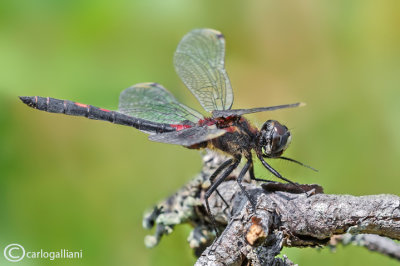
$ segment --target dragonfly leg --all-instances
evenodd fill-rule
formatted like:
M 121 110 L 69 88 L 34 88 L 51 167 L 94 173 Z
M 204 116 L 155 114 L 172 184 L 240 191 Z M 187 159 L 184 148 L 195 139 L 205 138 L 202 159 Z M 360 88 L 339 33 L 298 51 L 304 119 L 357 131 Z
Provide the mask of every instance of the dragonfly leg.
M 224 203 L 226 206 L 224 210 L 224 211 L 229 208 L 229 204 L 227 202 L 223 197 L 218 190 L 217 188 L 216 190 L 215 190 L 218 195 Z
M 298 164 L 302 166 L 310 169 L 316 172 L 318 172 L 318 170 L 308 165 L 302 163 L 294 159 L 286 157 L 280 156 L 281 157 L 277 157 L 277 159 L 281 159 L 285 160 Z
M 229 159 L 221 164 L 213 173 L 210 177 L 209 179 L 211 184 L 212 183 L 213 183 L 215 179 L 221 172 L 223 170 L 231 164 L 232 164 L 233 160 L 234 159 Z M 226 208 L 229 208 L 229 205 L 217 189 L 216 188 L 216 192 L 218 195 L 222 200 L 226 206 Z
M 221 172 L 223 170 L 231 164 L 232 164 L 233 160 L 234 159 L 230 159 L 226 161 L 221 164 L 213 173 L 209 178 L 209 179 L 212 184 L 214 180 Z
M 240 162 L 240 158 L 235 158 L 235 160 L 232 160 L 230 165 L 228 167 L 222 174 L 210 187 L 206 192 L 205 195 L 206 208 L 209 216 L 210 216 L 211 222 L 218 237 L 219 235 L 216 225 L 216 222 L 214 217 L 212 214 L 210 209 L 208 200 L 211 195 L 224 180 L 231 174 L 234 169 L 236 169 Z M 216 171 L 220 172 L 219 168 L 221 168 L 222 164 Z
M 253 211 L 255 214 L 256 210 L 256 203 L 251 197 L 249 193 L 247 192 L 242 184 L 242 181 L 244 176 L 249 169 L 252 165 L 252 161 L 250 160 L 248 160 L 245 165 L 242 169 L 237 179 L 238 184 L 241 190 L 245 195 L 248 199 L 252 206 Z
M 281 175 L 264 160 L 262 156 L 258 156 L 258 157 L 265 168 L 268 170 L 274 175 L 278 178 L 279 178 L 293 185 L 297 185 L 297 184 L 286 178 Z
M 295 183 L 279 174 L 279 172 L 278 172 L 273 168 L 263 159 L 262 155 L 257 155 L 260 160 L 265 168 L 269 170 L 272 174 L 281 179 L 297 187 L 307 195 L 307 197 L 309 196 L 305 190 L 300 186 L 298 185 L 300 184 Z
M 251 180 L 253 180 L 261 182 L 273 182 L 275 181 L 264 179 L 256 178 L 254 172 L 254 165 L 251 159 L 248 160 L 251 161 L 250 170 L 249 168 L 249 173 Z

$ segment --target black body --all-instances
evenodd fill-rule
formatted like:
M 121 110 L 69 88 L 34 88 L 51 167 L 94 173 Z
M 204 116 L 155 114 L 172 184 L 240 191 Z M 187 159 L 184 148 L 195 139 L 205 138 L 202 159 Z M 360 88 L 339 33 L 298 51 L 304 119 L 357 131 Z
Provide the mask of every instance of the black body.
M 29 106 L 36 109 L 53 113 L 60 113 L 68 115 L 88 117 L 90 119 L 107 121 L 113 123 L 128 126 L 130 126 L 145 132 L 156 133 L 160 133 L 176 131 L 176 128 L 171 127 L 169 124 L 161 123 L 157 123 L 138 118 L 133 117 L 114 111 L 104 109 L 89 105 L 79 103 L 67 100 L 63 100 L 47 97 L 38 97 L 40 96 L 26 97 L 21 96 L 20 99 Z

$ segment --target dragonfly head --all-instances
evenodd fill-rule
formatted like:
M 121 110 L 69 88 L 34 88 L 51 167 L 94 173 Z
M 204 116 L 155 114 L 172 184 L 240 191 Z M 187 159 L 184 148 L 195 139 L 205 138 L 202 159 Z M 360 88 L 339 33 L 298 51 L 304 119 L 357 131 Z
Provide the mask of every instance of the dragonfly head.
M 291 135 L 287 127 L 274 120 L 269 120 L 264 123 L 261 129 L 258 138 L 258 144 L 262 152 L 265 157 L 274 158 L 281 156 L 283 152 L 287 149 L 291 141 Z

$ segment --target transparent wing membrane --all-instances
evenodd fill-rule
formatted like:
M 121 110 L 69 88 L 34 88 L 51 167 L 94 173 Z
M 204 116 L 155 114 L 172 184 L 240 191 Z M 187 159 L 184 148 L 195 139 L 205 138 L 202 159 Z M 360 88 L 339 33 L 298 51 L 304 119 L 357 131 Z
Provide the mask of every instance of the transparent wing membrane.
M 205 110 L 211 112 L 214 110 L 227 110 L 231 108 L 233 101 L 233 94 L 230 82 L 224 66 L 225 48 L 225 41 L 223 36 L 220 32 L 210 29 L 196 29 L 185 35 L 179 44 L 174 56 L 174 63 L 176 71 L 186 86 L 195 96 Z
M 212 112 L 214 118 L 215 117 L 226 117 L 234 115 L 240 116 L 241 115 L 252 113 L 268 111 L 272 111 L 280 109 L 291 108 L 305 106 L 305 103 L 303 103 L 299 102 L 299 103 L 290 104 L 274 106 L 248 109 L 244 109 L 224 110 L 216 110 Z
M 138 118 L 145 119 L 154 122 L 162 123 L 177 124 L 188 121 L 196 123 L 203 118 L 201 114 L 194 110 L 178 102 L 174 96 L 162 86 L 156 83 L 140 83 L 142 84 L 137 84 L 124 90 L 120 95 L 119 104 L 119 111 L 124 114 Z
M 227 132 L 227 131 L 213 127 L 204 126 L 202 127 L 194 127 L 172 132 L 151 135 L 147 138 L 152 141 L 171 144 L 176 144 L 185 146 L 189 146 L 203 142 L 221 136 Z

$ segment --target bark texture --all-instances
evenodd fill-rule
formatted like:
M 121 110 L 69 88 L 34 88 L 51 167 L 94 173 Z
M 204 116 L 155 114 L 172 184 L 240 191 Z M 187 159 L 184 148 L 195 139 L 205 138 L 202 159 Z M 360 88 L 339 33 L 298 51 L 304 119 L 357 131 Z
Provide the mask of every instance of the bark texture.
M 145 242 L 148 247 L 153 247 L 158 243 L 163 235 L 171 233 L 174 226 L 183 223 L 189 223 L 195 227 L 187 239 L 198 257 L 197 265 L 295 265 L 285 256 L 278 258 L 283 246 L 292 247 L 334 246 L 338 244 L 357 244 L 399 260 L 400 246 L 392 240 L 400 240 L 400 197 L 393 195 L 378 195 L 360 196 L 323 194 L 322 188 L 317 185 L 302 185 L 301 188 L 288 184 L 274 183 L 256 184 L 245 180 L 244 184 L 251 197 L 256 200 L 256 212 L 253 212 L 247 197 L 242 194 L 235 178 L 240 170 L 233 172 L 229 179 L 218 187 L 219 195 L 215 192 L 210 199 L 210 207 L 222 233 L 217 239 L 204 206 L 204 194 L 209 186 L 208 176 L 227 158 L 208 152 L 203 156 L 204 166 L 202 172 L 175 194 L 160 203 L 144 216 L 143 226 L 149 229 L 156 225 L 155 235 L 146 237 Z M 221 197 L 229 204 L 228 208 Z

